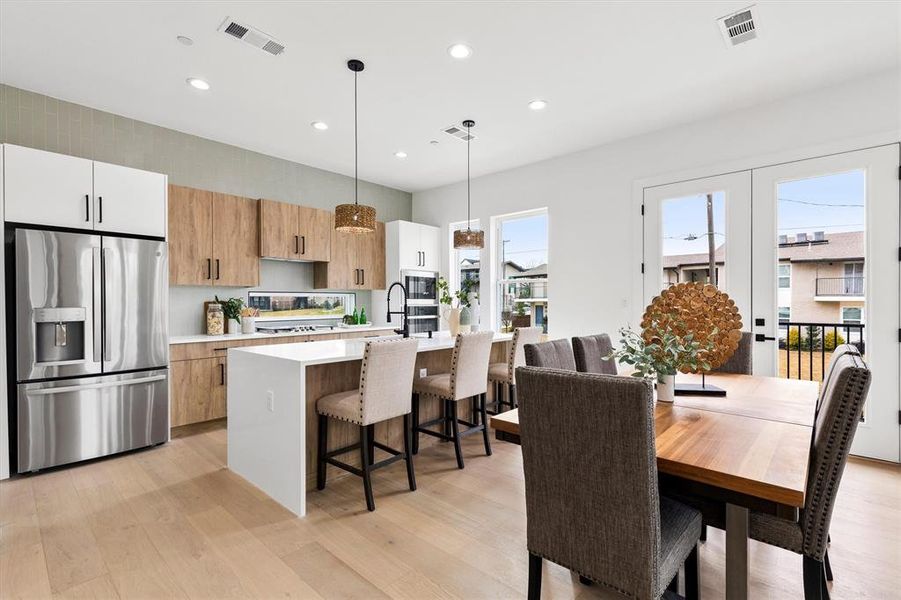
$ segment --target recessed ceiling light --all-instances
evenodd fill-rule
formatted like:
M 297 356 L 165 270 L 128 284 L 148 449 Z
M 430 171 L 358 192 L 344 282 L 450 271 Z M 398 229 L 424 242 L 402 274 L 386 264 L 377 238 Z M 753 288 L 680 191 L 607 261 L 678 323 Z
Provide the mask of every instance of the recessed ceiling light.
M 529 102 L 528 106 L 531 110 L 536 111 L 544 110 L 547 106 L 547 102 L 540 99 L 536 99 Z
M 210 89 L 210 84 L 206 81 L 202 79 L 193 77 L 189 77 L 185 82 L 196 89 L 205 91 Z
M 460 59 L 465 59 L 472 55 L 472 48 L 462 43 L 458 43 L 453 45 L 448 48 L 448 52 L 453 58 Z
M 191 46 L 194 42 L 193 41 L 190 37 L 180 35 L 176 37 L 177 41 L 183 45 L 187 46 Z
M 314 129 L 321 131 L 327 130 L 329 126 L 324 122 L 320 121 L 315 121 L 311 123 L 311 125 Z
M 408 156 L 406 152 L 402 151 L 398 151 L 394 153 L 394 156 L 399 159 L 404 159 Z

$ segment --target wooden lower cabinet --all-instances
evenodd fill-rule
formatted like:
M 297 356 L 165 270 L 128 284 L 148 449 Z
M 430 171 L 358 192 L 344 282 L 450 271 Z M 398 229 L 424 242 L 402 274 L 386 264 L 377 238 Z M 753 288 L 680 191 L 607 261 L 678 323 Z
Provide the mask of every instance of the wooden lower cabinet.
M 219 385 L 220 370 L 225 370 L 225 358 L 209 358 L 174 362 L 170 364 L 171 389 L 170 400 L 170 426 L 175 427 L 220 418 L 226 416 L 225 395 L 225 385 Z

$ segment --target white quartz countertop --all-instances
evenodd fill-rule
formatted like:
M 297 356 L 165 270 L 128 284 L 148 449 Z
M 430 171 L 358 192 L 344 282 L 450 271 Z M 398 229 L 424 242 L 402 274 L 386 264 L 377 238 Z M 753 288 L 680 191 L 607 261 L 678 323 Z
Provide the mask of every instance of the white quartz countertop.
M 334 334 L 342 334 L 358 332 L 383 331 L 396 329 L 400 325 L 393 325 L 377 326 L 373 325 L 368 327 L 336 327 L 332 329 L 302 332 L 261 333 L 241 334 L 229 334 L 212 336 L 203 334 L 184 336 L 178 336 L 170 337 L 169 344 L 203 343 L 220 341 L 224 342 L 271 338 L 284 337 L 311 336 Z
M 229 353 L 248 353 L 292 361 L 306 365 L 343 362 L 362 359 L 367 340 L 358 338 L 343 340 L 328 340 L 300 343 L 261 346 L 255 347 L 241 347 L 229 349 Z M 451 337 L 448 332 L 441 332 L 432 338 L 412 336 L 419 341 L 418 352 L 423 352 L 454 348 L 455 338 Z M 512 340 L 512 334 L 506 333 L 495 333 L 493 342 L 504 342 Z M 400 336 L 386 336 L 379 339 L 389 339 Z

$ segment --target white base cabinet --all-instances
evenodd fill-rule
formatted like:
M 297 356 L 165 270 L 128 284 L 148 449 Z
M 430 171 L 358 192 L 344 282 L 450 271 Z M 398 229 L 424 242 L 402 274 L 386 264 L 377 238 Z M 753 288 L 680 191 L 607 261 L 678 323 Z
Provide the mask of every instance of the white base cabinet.
M 166 236 L 166 199 L 167 177 L 161 174 L 18 146 L 6 144 L 3 147 L 5 172 L 4 189 L 5 220 L 11 222 L 161 237 Z

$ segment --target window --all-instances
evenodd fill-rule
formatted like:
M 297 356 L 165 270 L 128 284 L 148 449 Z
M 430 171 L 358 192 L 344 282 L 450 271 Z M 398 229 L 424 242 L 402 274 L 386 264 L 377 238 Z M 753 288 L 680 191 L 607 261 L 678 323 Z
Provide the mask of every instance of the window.
M 725 191 L 716 191 L 709 194 L 669 198 L 661 203 L 663 288 L 680 281 L 707 283 L 710 279 L 710 252 L 713 248 L 715 267 L 713 276 L 717 285 L 722 284 L 721 278 L 725 277 Z M 681 271 L 681 279 L 677 276 Z
M 778 264 L 778 287 L 781 289 L 787 289 L 791 287 L 791 264 Z
M 861 324 L 863 321 L 863 309 L 860 307 L 841 307 L 841 313 L 842 323 L 847 324 Z
M 548 317 L 547 285 L 548 271 L 548 215 L 546 209 L 531 211 L 496 217 L 496 235 L 497 279 L 494 283 L 497 296 L 495 305 L 496 325 L 499 331 L 509 331 L 521 327 L 538 326 L 547 331 Z
M 468 282 L 474 298 L 478 298 L 480 290 L 479 282 L 480 274 L 480 249 L 454 249 L 453 244 L 453 231 L 466 227 L 466 221 L 458 223 L 450 223 L 449 228 L 449 243 L 451 262 L 449 284 L 452 292 L 460 290 L 464 282 Z M 470 227 L 475 230 L 480 228 L 478 219 L 470 222 Z
M 862 296 L 864 292 L 864 263 L 860 262 L 844 263 L 844 294 L 851 295 Z
M 791 311 L 790 307 L 782 306 L 778 308 L 778 318 L 779 322 L 786 322 L 790 321 L 791 315 Z

